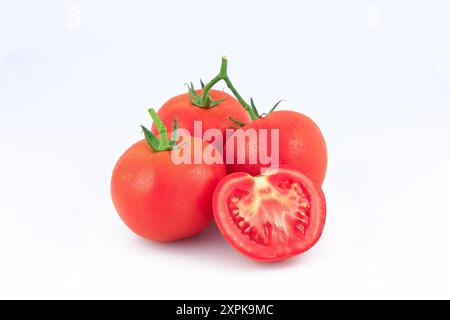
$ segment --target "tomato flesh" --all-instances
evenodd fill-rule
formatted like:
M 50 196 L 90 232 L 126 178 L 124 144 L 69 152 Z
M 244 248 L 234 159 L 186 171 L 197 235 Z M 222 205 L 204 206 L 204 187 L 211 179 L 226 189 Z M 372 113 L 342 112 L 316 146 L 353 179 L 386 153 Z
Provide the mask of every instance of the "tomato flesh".
M 304 174 L 299 171 L 287 169 L 279 169 L 277 173 L 255 177 L 245 173 L 235 173 L 223 178 L 216 188 L 213 200 L 213 206 L 216 223 L 228 242 L 240 252 L 254 259 L 264 261 L 273 261 L 285 259 L 308 250 L 318 241 L 324 225 L 326 211 L 325 200 L 321 189 Z

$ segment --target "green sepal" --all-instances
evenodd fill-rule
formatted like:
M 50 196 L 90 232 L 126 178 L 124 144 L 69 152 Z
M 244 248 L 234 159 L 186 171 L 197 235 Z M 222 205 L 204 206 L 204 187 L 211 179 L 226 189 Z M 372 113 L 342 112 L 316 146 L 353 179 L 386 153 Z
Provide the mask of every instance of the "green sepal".
M 190 103 L 195 105 L 201 107 L 201 98 L 196 91 L 192 82 L 189 83 L 191 84 L 186 84 L 188 89 L 189 99 Z
M 225 98 L 217 100 L 210 100 L 210 103 L 209 108 L 211 108 L 215 106 L 224 101 L 225 101 Z
M 284 101 L 286 100 L 282 99 L 280 100 L 272 107 L 268 113 L 269 114 L 273 112 L 283 100 Z
M 260 115 L 257 109 L 253 100 L 253 98 L 250 98 L 251 107 L 254 114 L 255 115 L 257 116 L 255 117 L 259 117 Z
M 169 144 L 171 147 L 175 147 L 177 145 L 178 135 L 178 123 L 177 118 L 175 118 L 170 141 L 169 140 Z
M 192 82 L 188 83 L 190 84 L 186 84 L 188 88 L 189 100 L 192 104 L 196 106 L 204 109 L 208 109 L 216 106 L 225 100 L 225 97 L 224 99 L 216 100 L 212 100 L 212 99 L 209 93 L 206 97 L 206 101 L 202 101 L 202 97 L 197 93 Z M 202 80 L 200 80 L 202 88 L 202 90 L 205 86 Z
M 157 137 L 149 130 L 144 126 L 142 124 L 140 127 L 142 128 L 147 145 L 153 150 L 151 151 L 158 152 L 159 150 L 159 141 Z
M 180 143 L 175 146 L 174 146 L 173 150 L 179 149 L 183 147 L 185 145 L 191 141 L 191 139 L 189 139 Z
M 246 125 L 246 123 L 240 121 L 230 116 L 228 116 L 228 119 L 235 123 L 238 127 L 242 127 Z

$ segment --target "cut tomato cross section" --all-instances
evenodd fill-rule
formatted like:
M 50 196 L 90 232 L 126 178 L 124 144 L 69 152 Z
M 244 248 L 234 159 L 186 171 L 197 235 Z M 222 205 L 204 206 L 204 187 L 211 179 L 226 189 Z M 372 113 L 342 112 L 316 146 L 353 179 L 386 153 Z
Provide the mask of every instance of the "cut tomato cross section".
M 274 173 L 255 177 L 245 173 L 235 173 L 227 176 L 220 181 L 215 190 L 213 198 L 213 208 L 215 219 L 219 229 L 230 244 L 241 253 L 251 258 L 262 261 L 275 261 L 285 259 L 308 250 L 318 241 L 323 229 L 326 215 L 326 204 L 322 189 L 300 171 L 281 168 Z

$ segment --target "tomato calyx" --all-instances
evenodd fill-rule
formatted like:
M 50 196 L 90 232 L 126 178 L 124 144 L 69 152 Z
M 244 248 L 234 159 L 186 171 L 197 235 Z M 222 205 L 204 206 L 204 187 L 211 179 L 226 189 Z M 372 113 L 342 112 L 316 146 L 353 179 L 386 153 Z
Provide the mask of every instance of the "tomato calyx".
M 161 120 L 156 112 L 153 108 L 149 108 L 148 111 L 156 126 L 159 134 L 159 138 L 149 130 L 145 126 L 141 125 L 147 145 L 154 152 L 158 152 L 170 150 L 177 148 L 178 134 L 178 123 L 175 117 L 171 136 L 169 141 L 167 133 L 167 129 Z
M 205 85 L 200 79 L 202 90 L 202 95 L 200 96 L 196 91 L 192 83 L 187 85 L 190 102 L 194 105 L 201 108 L 208 109 L 216 106 L 226 99 L 213 100 L 210 95 L 210 91 L 215 84 L 222 80 L 228 79 L 227 72 L 227 61 L 228 63 L 227 57 L 223 54 L 222 59 L 221 67 L 219 73 L 210 81 Z
M 217 100 L 213 100 L 209 94 L 209 90 L 205 91 L 205 85 L 204 85 L 202 81 L 201 80 L 201 85 L 204 93 L 206 91 L 205 99 L 203 99 L 203 94 L 200 96 L 195 89 L 195 88 L 192 82 L 186 85 L 188 89 L 189 99 L 191 103 L 192 104 L 203 109 L 209 109 L 214 107 L 225 100 L 225 98 Z

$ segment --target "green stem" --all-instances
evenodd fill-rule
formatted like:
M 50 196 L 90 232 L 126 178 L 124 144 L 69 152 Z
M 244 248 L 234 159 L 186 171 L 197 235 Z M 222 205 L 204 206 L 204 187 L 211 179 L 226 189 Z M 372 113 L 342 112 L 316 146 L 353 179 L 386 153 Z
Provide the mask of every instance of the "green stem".
M 225 79 L 226 76 L 227 78 L 227 65 L 228 61 L 226 56 L 224 54 L 222 57 L 222 61 L 220 70 L 219 74 L 215 77 L 209 82 L 207 83 L 203 89 L 201 99 L 201 103 L 206 106 L 209 93 L 213 86 L 218 82 Z
M 248 113 L 252 121 L 258 118 L 258 116 L 251 107 L 242 97 L 237 91 L 231 82 L 228 76 L 225 76 L 227 77 L 223 80 L 226 82 L 227 86 L 233 94 L 235 97 L 241 104 Z
M 159 144 L 159 148 L 160 150 L 164 150 L 168 149 L 169 143 L 169 141 L 167 135 L 167 129 L 153 108 L 150 108 L 148 111 L 156 126 L 160 136 Z
M 206 105 L 209 93 L 212 87 L 219 81 L 224 80 L 227 86 L 231 91 L 236 98 L 248 113 L 251 119 L 254 120 L 260 117 L 254 111 L 252 107 L 247 103 L 237 91 L 229 78 L 227 73 L 228 61 L 227 57 L 223 54 L 221 66 L 219 74 L 215 77 L 208 83 L 205 86 L 202 93 L 201 100 L 202 105 Z

